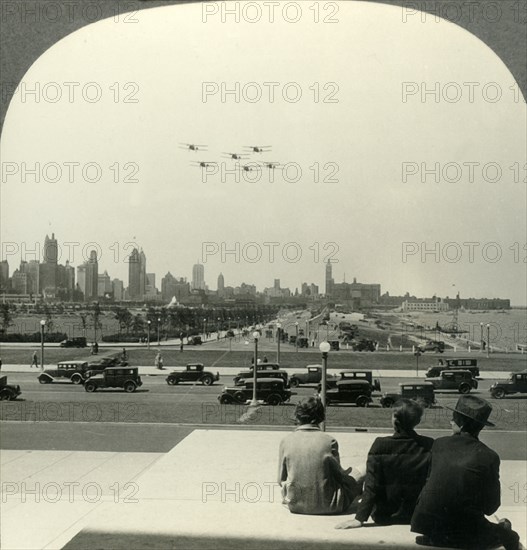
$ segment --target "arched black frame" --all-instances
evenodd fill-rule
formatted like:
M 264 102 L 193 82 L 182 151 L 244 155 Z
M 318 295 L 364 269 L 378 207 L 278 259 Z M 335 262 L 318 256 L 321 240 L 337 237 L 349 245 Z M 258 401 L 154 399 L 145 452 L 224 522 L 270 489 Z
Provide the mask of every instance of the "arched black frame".
M 0 128 L 2 128 L 9 103 L 16 87 L 31 65 L 48 49 L 62 38 L 91 23 L 82 13 L 82 5 L 85 0 L 1 0 L 0 5 Z M 435 15 L 440 15 L 467 30 L 482 40 L 501 58 L 516 80 L 523 97 L 527 98 L 527 0 L 361 0 L 368 2 L 382 3 L 412 10 L 416 9 Z M 210 0 L 102 0 L 95 3 L 98 7 L 97 20 L 155 7 L 192 3 L 203 3 Z M 49 7 L 53 14 L 54 5 L 61 6 L 67 15 L 50 24 L 50 20 L 38 15 Z

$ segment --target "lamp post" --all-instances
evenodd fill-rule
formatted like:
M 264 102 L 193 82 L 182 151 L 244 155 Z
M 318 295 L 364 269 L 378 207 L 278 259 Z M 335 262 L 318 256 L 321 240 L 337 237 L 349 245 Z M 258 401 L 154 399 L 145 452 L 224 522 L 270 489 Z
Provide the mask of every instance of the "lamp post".
M 483 352 L 484 343 L 483 332 L 483 322 L 480 322 L 480 352 Z
M 41 329 L 41 371 L 43 371 L 44 367 L 44 328 L 46 323 L 45 319 L 40 321 Z
M 254 342 L 254 349 L 253 372 L 253 396 L 250 406 L 257 406 L 257 372 L 258 350 L 258 340 L 260 336 L 259 332 L 255 331 L 253 334 Z
M 280 322 L 279 321 L 276 325 L 277 329 L 277 363 L 280 364 L 280 353 L 281 335 L 281 328 L 282 326 Z
M 147 323 L 147 348 L 149 351 L 150 347 L 150 336 L 151 320 L 148 320 Z
M 319 349 L 322 354 L 322 360 L 321 387 L 321 398 L 324 409 L 326 412 L 326 393 L 327 365 L 328 355 L 331 348 L 330 344 L 326 340 L 319 345 Z M 323 432 L 326 430 L 326 422 L 324 421 L 321 426 Z
M 160 328 L 161 318 L 158 317 L 157 320 L 157 341 L 158 349 L 160 346 Z
M 219 316 L 217 320 L 218 321 L 217 328 L 217 338 L 219 341 L 221 329 L 221 319 Z
M 204 340 L 206 340 L 206 327 L 207 319 L 205 318 L 203 318 L 203 330 Z
M 419 358 L 421 354 L 420 350 L 418 349 L 415 350 L 414 354 L 416 358 L 416 376 L 420 375 L 419 374 Z
M 299 328 L 298 330 L 299 323 L 297 322 L 295 322 L 295 329 L 296 333 L 295 344 L 295 352 L 299 351 L 298 350 L 298 334 Z
M 490 324 L 488 324 L 486 325 L 487 333 L 487 358 L 489 358 L 490 354 Z

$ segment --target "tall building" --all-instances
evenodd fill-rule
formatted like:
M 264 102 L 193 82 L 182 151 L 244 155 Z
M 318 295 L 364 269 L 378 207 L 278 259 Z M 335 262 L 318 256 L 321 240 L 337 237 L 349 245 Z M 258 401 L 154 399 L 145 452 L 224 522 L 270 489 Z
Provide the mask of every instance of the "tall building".
M 143 251 L 140 252 L 134 248 L 129 258 L 129 273 L 128 296 L 129 300 L 143 300 L 146 290 L 146 257 Z
M 149 297 L 153 297 L 157 295 L 156 282 L 156 278 L 155 273 L 146 273 L 145 295 Z
M 100 297 L 111 296 L 113 293 L 113 289 L 111 280 L 109 275 L 106 270 L 103 274 L 98 274 L 98 290 L 97 294 L 99 298 Z
M 217 290 L 218 296 L 223 296 L 225 293 L 225 286 L 224 277 L 222 273 L 220 273 L 218 277 L 217 286 Z
M 8 286 L 9 282 L 9 265 L 7 260 L 2 260 L 0 263 L 0 288 L 5 290 Z
M 192 290 L 205 290 L 204 271 L 204 266 L 198 263 L 193 266 L 192 273 Z
M 28 294 L 27 287 L 27 274 L 23 271 L 16 269 L 12 276 L 12 289 L 13 293 L 18 294 Z
M 97 253 L 94 249 L 90 252 L 90 256 L 88 262 L 85 262 L 86 270 L 86 291 L 84 296 L 86 301 L 93 300 L 97 300 L 98 294 L 98 266 Z
M 40 284 L 40 265 L 38 260 L 31 260 L 27 262 L 22 261 L 20 269 L 27 274 L 27 292 L 30 294 L 39 294 Z
M 330 260 L 328 259 L 325 269 L 325 291 L 326 297 L 327 297 L 331 296 L 333 289 L 333 285 L 334 281 L 332 275 L 332 266 Z
M 77 267 L 77 289 L 82 293 L 85 298 L 87 293 L 86 284 L 87 280 L 86 273 L 86 269 L 87 263 L 85 262 Z
M 43 261 L 40 266 L 39 283 L 39 289 L 42 294 L 54 295 L 57 287 L 57 275 L 58 253 L 58 244 L 53 232 L 50 239 L 46 234 L 43 250 Z
M 119 279 L 113 279 L 112 284 L 112 288 L 113 296 L 115 301 L 122 301 L 124 298 L 124 282 Z
M 161 281 L 161 292 L 163 300 L 170 302 L 174 296 L 178 302 L 182 299 L 190 295 L 190 284 L 183 278 L 175 278 L 169 271 Z

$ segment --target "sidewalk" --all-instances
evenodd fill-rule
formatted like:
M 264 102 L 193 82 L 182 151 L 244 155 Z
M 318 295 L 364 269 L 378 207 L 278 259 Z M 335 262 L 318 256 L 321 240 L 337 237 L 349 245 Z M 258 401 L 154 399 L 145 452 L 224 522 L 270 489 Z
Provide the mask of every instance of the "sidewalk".
M 269 431 L 196 430 L 165 455 L 146 453 L 106 453 L 39 451 L 2 451 L 2 547 L 8 550 L 42 548 L 92 549 L 97 548 L 128 550 L 132 548 L 259 549 L 269 547 L 274 549 L 377 548 L 417 548 L 408 526 L 373 527 L 350 531 L 334 530 L 335 524 L 349 516 L 306 516 L 290 514 L 280 503 L 280 490 L 276 482 L 278 446 L 285 432 Z M 502 506 L 496 515 L 509 518 L 525 543 L 527 510 L 523 500 L 522 488 L 527 481 L 526 461 L 501 461 Z M 363 470 L 368 450 L 377 433 L 338 433 L 337 437 L 340 447 L 342 464 Z M 63 487 L 68 483 L 77 482 L 72 501 L 64 488 L 60 500 L 53 502 L 52 492 L 45 485 Z M 24 495 L 22 481 L 34 490 L 33 494 Z M 95 483 L 102 489 L 98 500 Z M 35 491 L 40 497 L 40 502 L 35 502 Z M 520 487 L 519 494 L 510 488 Z M 26 529 L 29 521 L 33 529 Z

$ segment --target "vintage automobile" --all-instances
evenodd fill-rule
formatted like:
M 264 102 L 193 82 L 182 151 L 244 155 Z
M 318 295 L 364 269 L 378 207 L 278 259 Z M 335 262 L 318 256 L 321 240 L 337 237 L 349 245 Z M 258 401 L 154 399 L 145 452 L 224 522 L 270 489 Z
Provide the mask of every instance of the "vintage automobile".
M 427 379 L 425 381 L 432 383 L 435 390 L 456 390 L 460 393 L 465 394 L 469 393 L 473 389 L 477 389 L 478 385 L 478 381 L 473 376 L 471 372 L 467 370 L 445 370 L 441 372 L 439 377 Z
M 75 347 L 79 348 L 83 348 L 87 346 L 87 341 L 85 337 L 75 337 L 73 338 L 64 340 L 60 342 L 60 347 L 64 348 Z
M 257 365 L 257 378 L 282 378 L 287 386 L 289 385 L 289 374 L 284 370 L 280 369 L 280 365 L 276 363 L 261 363 Z M 253 368 L 252 365 L 248 371 L 240 371 L 234 378 L 234 385 L 243 385 L 247 381 L 253 381 Z
M 227 330 L 226 335 L 227 338 L 231 338 L 235 337 L 235 334 L 233 330 Z
M 187 367 L 182 367 L 183 370 L 174 370 L 167 376 L 166 381 L 168 385 L 176 385 L 185 382 L 200 382 L 204 385 L 210 385 L 219 380 L 220 376 L 218 372 L 215 374 L 209 371 L 205 371 L 203 363 L 190 363 L 185 366 Z
M 326 391 L 326 404 L 327 406 L 338 403 L 349 403 L 357 405 L 359 407 L 366 407 L 373 401 L 371 397 L 371 385 L 365 380 L 352 380 L 340 381 L 336 387 L 331 388 Z
M 331 351 L 339 351 L 340 349 L 340 344 L 339 340 L 333 340 L 329 342 Z
M 295 345 L 296 343 L 297 338 L 296 335 L 290 335 L 289 338 L 289 343 Z
M 98 389 L 107 388 L 123 388 L 128 393 L 135 392 L 138 387 L 142 385 L 142 381 L 139 375 L 137 367 L 120 367 L 107 367 L 101 372 L 93 375 L 85 382 L 84 386 L 85 392 L 94 392 Z
M 0 379 L 0 401 L 7 400 L 14 400 L 21 394 L 20 385 L 7 385 L 7 376 L 2 376 Z
M 508 395 L 518 393 L 527 393 L 527 370 L 519 372 L 511 373 L 508 380 L 495 382 L 489 389 L 491 396 L 497 399 L 501 399 Z
M 366 381 L 370 386 L 371 392 L 377 391 L 381 391 L 380 381 L 377 379 L 373 380 L 373 374 L 371 370 L 349 370 L 345 371 L 342 371 L 336 375 L 329 375 L 327 378 L 327 389 L 334 388 L 338 386 L 342 382 L 353 380 Z M 320 391 L 320 385 L 319 387 L 319 393 Z
M 426 378 L 431 378 L 440 376 L 440 373 L 445 370 L 469 370 L 475 378 L 480 375 L 480 371 L 478 367 L 477 359 L 452 358 L 454 359 L 439 359 L 437 365 L 429 368 L 426 373 Z
M 257 378 L 256 383 L 256 394 L 257 400 L 262 401 L 266 404 L 276 406 L 286 402 L 295 394 L 286 385 L 282 378 Z M 218 397 L 220 404 L 244 404 L 253 397 L 253 381 L 248 380 L 243 385 L 232 387 L 225 386 L 222 392 Z
M 422 403 L 423 406 L 427 408 L 436 403 L 433 383 L 428 382 L 422 382 L 418 383 L 399 383 L 400 391 L 398 394 L 394 393 L 385 393 L 380 401 L 382 406 L 386 408 L 392 407 L 399 399 L 404 398 L 412 399 Z
M 192 336 L 188 337 L 187 342 L 188 345 L 202 345 L 202 340 L 201 336 L 197 335 L 196 336 Z
M 299 373 L 294 373 L 290 378 L 289 382 L 291 387 L 295 388 L 305 384 L 319 384 L 322 378 L 322 367 L 319 365 L 308 365 L 305 372 Z
M 442 341 L 434 340 L 430 340 L 423 346 L 418 346 L 417 349 L 420 353 L 424 353 L 427 351 L 432 351 L 436 353 L 443 353 L 445 349 L 445 343 Z
M 38 377 L 39 382 L 42 384 L 48 384 L 60 379 L 69 380 L 75 384 L 81 384 L 88 376 L 88 372 L 91 367 L 87 361 L 76 361 L 73 360 L 69 361 L 62 361 L 58 363 L 56 368 L 45 369 Z
M 307 348 L 309 347 L 309 343 L 308 338 L 304 337 L 299 337 L 297 341 L 297 347 L 300 348 Z
M 127 361 L 123 360 L 121 354 L 114 355 L 102 357 L 94 361 L 89 361 L 89 370 L 95 370 L 99 371 L 104 370 L 104 368 L 116 366 L 128 366 L 129 364 Z
M 353 351 L 367 351 L 374 352 L 376 349 L 376 343 L 372 340 L 363 338 L 358 341 L 356 341 L 352 342 L 352 347 Z

